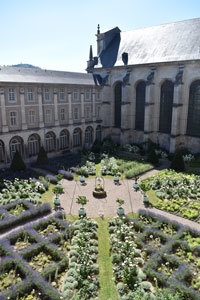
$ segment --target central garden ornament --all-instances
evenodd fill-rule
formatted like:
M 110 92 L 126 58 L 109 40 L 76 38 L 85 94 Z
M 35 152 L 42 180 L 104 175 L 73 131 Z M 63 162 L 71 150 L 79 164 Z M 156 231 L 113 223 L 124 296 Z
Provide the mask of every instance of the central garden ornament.
M 93 192 L 93 196 L 97 198 L 105 198 L 107 195 L 105 190 L 104 189 L 105 183 L 103 177 L 102 178 L 99 174 L 95 179 L 95 188 Z

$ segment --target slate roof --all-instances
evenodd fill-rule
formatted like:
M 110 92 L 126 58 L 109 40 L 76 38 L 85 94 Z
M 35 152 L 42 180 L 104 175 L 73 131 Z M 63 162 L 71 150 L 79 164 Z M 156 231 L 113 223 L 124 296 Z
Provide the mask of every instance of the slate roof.
M 119 33 L 120 37 L 120 41 L 117 47 L 116 38 L 113 39 L 105 50 L 101 53 L 99 63 L 96 67 L 111 67 L 124 65 L 122 59 L 122 52 L 128 52 L 128 65 L 142 64 L 177 61 L 196 60 L 200 60 L 200 18 L 187 20 L 139 29 Z M 113 53 L 117 53 L 115 57 Z M 115 63 L 110 64 L 111 61 Z
M 47 70 L 30 68 L 7 67 L 6 67 L 0 67 L 0 83 L 10 83 L 8 82 L 17 83 L 27 83 L 50 84 L 61 84 L 84 85 L 94 85 L 94 83 L 93 78 L 91 74 L 83 73 L 70 72 L 56 71 Z

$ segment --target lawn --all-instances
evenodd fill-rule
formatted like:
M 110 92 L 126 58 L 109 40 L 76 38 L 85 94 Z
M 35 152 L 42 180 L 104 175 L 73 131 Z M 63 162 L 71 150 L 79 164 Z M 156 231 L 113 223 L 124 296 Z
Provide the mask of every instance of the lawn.
M 55 186 L 54 184 L 50 184 L 48 190 L 44 193 L 43 193 L 41 197 L 42 203 L 50 203 L 52 207 L 54 207 L 53 198 L 54 196 L 53 189 Z

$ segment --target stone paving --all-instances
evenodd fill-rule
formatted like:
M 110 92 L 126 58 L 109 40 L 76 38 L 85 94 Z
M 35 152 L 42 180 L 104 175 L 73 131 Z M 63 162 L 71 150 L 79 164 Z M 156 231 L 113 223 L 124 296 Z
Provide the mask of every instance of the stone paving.
M 61 205 L 64 209 L 67 214 L 72 214 L 77 215 L 80 205 L 76 204 L 76 199 L 79 195 L 83 195 L 87 197 L 89 201 L 85 207 L 88 217 L 98 217 L 102 214 L 106 217 L 112 217 L 117 216 L 116 212 L 118 205 L 116 202 L 117 198 L 125 200 L 125 204 L 123 206 L 125 210 L 125 213 L 133 212 L 137 213 L 141 209 L 145 209 L 170 219 L 191 227 L 196 230 L 200 231 L 200 224 L 191 221 L 169 213 L 159 210 L 155 208 L 150 208 L 146 209 L 142 201 L 142 196 L 140 192 L 134 192 L 133 187 L 134 180 L 121 180 L 119 185 L 115 185 L 112 179 L 105 178 L 104 181 L 105 185 L 104 188 L 107 193 L 107 197 L 102 199 L 98 199 L 94 197 L 92 193 L 95 187 L 95 179 L 93 178 L 91 179 L 86 179 L 86 183 L 87 184 L 83 185 L 79 182 L 63 180 L 64 194 L 60 196 L 61 201 Z M 153 170 L 148 172 L 141 176 L 140 180 L 151 176 L 155 174 L 160 170 Z

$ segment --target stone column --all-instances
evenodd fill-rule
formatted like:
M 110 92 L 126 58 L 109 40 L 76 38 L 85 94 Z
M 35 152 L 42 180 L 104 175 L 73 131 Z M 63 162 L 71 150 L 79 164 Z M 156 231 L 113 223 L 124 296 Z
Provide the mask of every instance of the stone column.
M 5 92 L 4 88 L 1 88 L 0 91 L 0 99 L 1 111 L 2 127 L 2 132 L 8 132 L 7 118 L 6 113 L 5 98 Z
M 180 117 L 182 106 L 183 106 L 182 101 L 182 84 L 175 84 L 174 89 L 173 107 L 172 112 L 172 120 L 171 127 L 170 146 L 170 152 L 174 152 L 176 149 L 176 139 L 180 134 Z
M 25 110 L 25 105 L 24 92 L 24 88 L 20 88 L 20 100 L 21 112 L 22 126 L 22 130 L 26 130 L 28 128 L 27 125 Z
M 42 88 L 38 88 L 38 100 L 39 116 L 39 127 L 42 128 L 44 127 L 44 118 L 43 105 L 42 92 Z
M 55 126 L 58 126 L 59 125 L 58 110 L 58 102 L 57 97 L 58 97 L 57 93 L 57 89 L 55 87 L 54 89 L 54 113 L 55 123 L 54 121 Z

